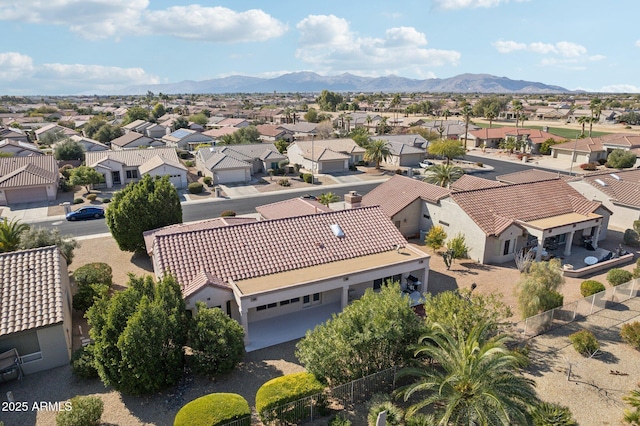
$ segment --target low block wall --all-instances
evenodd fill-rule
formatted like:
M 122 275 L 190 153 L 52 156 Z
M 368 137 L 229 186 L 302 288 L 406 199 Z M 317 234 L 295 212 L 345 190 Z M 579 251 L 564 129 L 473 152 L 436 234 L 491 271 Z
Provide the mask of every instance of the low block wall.
M 625 254 L 625 255 L 602 262 L 597 263 L 593 265 L 577 269 L 564 269 L 563 274 L 566 277 L 578 278 L 587 275 L 604 270 L 612 268 L 612 267 L 628 263 L 633 260 L 634 255 L 630 253 Z

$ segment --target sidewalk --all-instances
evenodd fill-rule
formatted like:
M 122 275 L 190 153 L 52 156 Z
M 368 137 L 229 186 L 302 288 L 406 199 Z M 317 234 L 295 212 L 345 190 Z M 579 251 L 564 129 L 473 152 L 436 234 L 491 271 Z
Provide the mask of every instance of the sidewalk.
M 573 162 L 573 166 L 569 160 L 565 159 L 552 158 L 551 156 L 547 155 L 534 154 L 531 160 L 525 163 L 517 158 L 517 154 L 509 154 L 497 149 L 493 149 L 487 148 L 484 152 L 480 149 L 471 149 L 466 154 L 479 157 L 484 157 L 500 161 L 518 163 L 531 166 L 532 167 L 539 167 L 566 172 L 570 172 L 578 174 L 584 173 L 577 162 Z

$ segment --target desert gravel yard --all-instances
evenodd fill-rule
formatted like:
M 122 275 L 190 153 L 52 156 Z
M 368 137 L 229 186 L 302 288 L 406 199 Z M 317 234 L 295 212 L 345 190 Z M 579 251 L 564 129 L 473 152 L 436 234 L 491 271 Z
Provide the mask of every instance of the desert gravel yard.
M 614 310 L 603 311 L 588 318 L 584 323 L 571 323 L 530 341 L 532 363 L 529 374 L 535 379 L 541 399 L 569 406 L 581 425 L 620 425 L 623 407 L 621 396 L 635 387 L 640 377 L 640 353 L 620 343 L 618 332 L 622 322 L 640 319 L 640 302 L 637 298 Z M 249 353 L 242 364 L 231 374 L 211 380 L 189 374 L 176 386 L 154 395 L 143 397 L 122 396 L 110 388 L 105 388 L 99 380 L 89 381 L 73 377 L 69 367 L 60 367 L 46 372 L 24 377 L 22 381 L 0 384 L 0 400 L 6 401 L 6 392 L 11 391 L 16 401 L 27 401 L 30 408 L 33 403 L 62 401 L 77 395 L 99 395 L 106 404 L 102 420 L 105 425 L 171 425 L 176 412 L 186 402 L 212 392 L 235 392 L 243 396 L 253 405 L 257 389 L 272 377 L 304 370 L 294 357 L 295 341 L 269 348 Z M 458 288 L 468 288 L 476 282 L 478 293 L 502 292 L 505 302 L 514 308 L 515 314 L 511 321 L 518 321 L 514 288 L 520 274 L 512 263 L 505 266 L 479 265 L 471 261 L 455 262 L 451 270 L 447 270 L 440 255 L 433 255 L 430 262 L 429 291 L 436 292 Z M 112 266 L 115 289 L 126 285 L 128 273 L 152 274 L 150 260 L 145 256 L 120 251 L 112 238 L 83 239 L 69 271 L 91 262 L 106 262 Z M 568 342 L 568 335 L 584 325 L 592 330 L 602 345 L 602 352 L 593 359 L 585 360 L 576 353 Z M 21 425 L 55 425 L 55 413 L 30 411 L 24 412 L 0 412 L 0 418 L 6 426 Z M 568 279 L 562 290 L 566 302 L 579 299 L 579 284 L 583 279 Z M 607 244 L 616 247 L 620 233 L 611 232 Z M 360 418 L 353 418 L 354 426 L 367 424 Z M 604 272 L 591 278 L 606 282 Z M 567 380 L 567 365 L 572 364 L 571 380 Z M 80 335 L 77 329 L 73 333 L 77 348 Z M 635 266 L 631 263 L 623 268 L 630 270 Z M 323 420 L 313 424 L 324 424 Z M 418 246 L 430 253 L 425 247 Z

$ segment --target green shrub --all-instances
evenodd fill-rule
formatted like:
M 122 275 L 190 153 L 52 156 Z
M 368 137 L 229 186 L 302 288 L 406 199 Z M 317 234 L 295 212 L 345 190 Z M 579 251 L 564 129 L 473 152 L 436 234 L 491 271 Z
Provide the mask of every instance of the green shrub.
M 59 181 L 59 189 L 63 192 L 68 192 L 72 190 L 73 190 L 74 186 L 69 183 L 67 179 L 63 178 L 62 177 Z
M 59 169 L 60 174 L 66 179 L 67 179 L 70 177 L 71 171 L 74 167 L 70 164 L 66 164 Z
M 109 198 L 104 198 L 103 197 L 102 202 L 106 204 L 106 203 L 110 203 L 111 201 L 111 199 Z
M 586 171 L 593 171 L 597 170 L 598 164 L 599 163 L 591 162 L 589 163 L 585 163 L 580 165 L 580 168 Z
M 568 408 L 558 404 L 545 402 L 542 402 L 532 408 L 531 413 L 533 420 L 533 426 L 573 426 L 577 424 L 573 419 L 571 411 Z
M 76 198 L 73 200 L 73 204 L 80 204 L 84 202 L 84 199 L 82 198 Z
M 302 177 L 305 183 L 312 183 L 313 179 L 313 175 L 309 173 L 304 173 Z
M 177 150 L 177 153 L 180 159 L 187 159 L 191 157 L 191 155 L 188 151 L 184 150 Z
M 251 412 L 247 401 L 241 395 L 230 393 L 214 393 L 196 399 L 188 403 L 181 408 L 176 415 L 174 421 L 174 426 L 214 426 L 223 424 L 242 419 L 242 425 L 250 426 L 251 422 Z
M 276 413 L 275 409 L 287 403 L 299 400 L 308 396 L 319 394 L 323 392 L 324 387 L 313 374 L 306 372 L 301 372 L 287 375 L 270 380 L 261 386 L 256 393 L 256 409 L 259 414 L 261 419 L 265 424 L 278 419 L 287 421 L 293 423 L 297 423 L 305 418 L 307 414 L 308 410 L 301 410 L 305 413 L 297 412 L 282 412 Z M 318 405 L 322 406 L 325 398 L 320 398 Z
M 598 281 L 594 280 L 586 280 L 581 283 L 580 288 L 581 295 L 584 297 L 587 297 L 605 290 L 605 286 Z
M 428 414 L 417 413 L 410 417 L 405 417 L 405 426 L 437 426 L 438 424 L 433 414 Z
M 210 176 L 205 176 L 203 179 L 203 183 L 207 185 L 207 186 L 211 186 L 213 183 L 213 178 Z
M 108 294 L 109 290 L 109 286 L 102 284 L 86 284 L 78 287 L 77 293 L 73 295 L 72 304 L 73 309 L 82 312 L 86 312 L 95 302 Z
M 199 194 L 203 192 L 204 187 L 202 183 L 198 182 L 193 182 L 188 184 L 188 191 L 193 194 Z
M 232 210 L 226 210 L 222 212 L 220 216 L 223 217 L 234 217 L 236 216 L 236 212 Z
M 633 347 L 637 350 L 640 350 L 640 322 L 636 321 L 635 322 L 624 324 L 623 325 L 620 332 L 620 335 L 623 341 Z
M 89 379 L 98 378 L 99 376 L 94 361 L 94 355 L 92 351 L 92 345 L 88 345 L 73 352 L 70 363 L 73 374 L 83 378 Z
M 477 166 L 481 168 L 485 167 L 483 166 L 485 165 L 481 162 L 477 162 L 476 165 Z
M 86 264 L 76 269 L 73 273 L 73 278 L 77 286 L 89 284 L 103 284 L 108 286 L 112 286 L 112 269 L 110 265 L 100 262 L 96 262 L 94 263 Z
M 623 235 L 623 240 L 624 244 L 633 247 L 639 247 L 640 245 L 640 237 L 637 232 L 633 229 L 626 229 Z
M 185 166 L 188 167 L 193 167 L 194 165 L 194 161 L 188 160 L 186 161 L 185 162 Z
M 618 268 L 613 268 L 608 271 L 607 276 L 607 280 L 611 286 L 617 286 L 628 282 L 633 279 L 633 275 L 631 272 Z
M 569 339 L 573 346 L 575 350 L 579 353 L 584 356 L 592 356 L 599 348 L 599 344 L 596 338 L 590 331 L 586 330 L 581 330 L 577 332 L 570 335 Z
M 351 426 L 352 422 L 345 417 L 344 417 L 340 414 L 339 414 L 334 417 L 328 422 L 328 426 Z
M 367 420 L 369 426 L 375 426 L 377 418 L 380 412 L 386 411 L 386 424 L 392 426 L 401 425 L 404 417 L 404 413 L 402 409 L 389 400 L 389 398 L 384 395 L 374 395 L 370 402 Z
M 86 194 L 86 199 L 90 201 L 95 201 L 97 198 L 97 194 L 92 193 L 87 195 Z
M 56 422 L 57 426 L 87 426 L 98 425 L 104 409 L 104 403 L 98 396 L 76 396 L 70 400 L 71 404 L 71 409 L 68 411 L 60 411 L 56 417 Z
M 277 184 L 284 187 L 288 187 L 292 185 L 291 184 L 288 179 L 284 178 L 286 179 L 282 179 L 278 180 Z

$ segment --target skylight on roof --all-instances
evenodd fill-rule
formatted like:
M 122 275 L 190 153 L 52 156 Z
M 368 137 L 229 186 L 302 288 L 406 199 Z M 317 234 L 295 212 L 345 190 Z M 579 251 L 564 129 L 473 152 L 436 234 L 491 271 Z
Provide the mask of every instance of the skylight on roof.
M 335 236 L 339 238 L 344 238 L 345 236 L 345 234 L 339 224 L 331 224 L 330 227 Z
M 600 179 L 595 179 L 595 182 L 604 187 L 608 185 L 603 181 Z
M 611 172 L 610 176 L 615 179 L 619 181 L 620 180 L 622 179 L 616 174 L 612 173 Z

